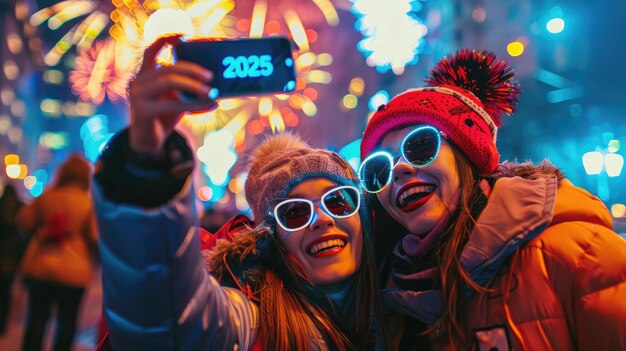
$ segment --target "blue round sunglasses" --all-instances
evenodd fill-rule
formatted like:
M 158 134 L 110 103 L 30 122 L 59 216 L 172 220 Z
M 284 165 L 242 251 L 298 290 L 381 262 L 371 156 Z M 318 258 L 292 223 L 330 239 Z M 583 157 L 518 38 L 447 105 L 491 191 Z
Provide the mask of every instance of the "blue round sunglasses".
M 420 126 L 406 135 L 401 144 L 401 155 L 394 156 L 390 153 L 386 151 L 378 151 L 370 155 L 364 160 L 359 169 L 358 174 L 360 182 L 364 190 L 370 193 L 377 193 L 383 190 L 391 181 L 393 168 L 401 156 L 411 165 L 418 168 L 426 166 L 435 160 L 439 152 L 441 145 L 441 137 L 446 135 L 432 126 Z

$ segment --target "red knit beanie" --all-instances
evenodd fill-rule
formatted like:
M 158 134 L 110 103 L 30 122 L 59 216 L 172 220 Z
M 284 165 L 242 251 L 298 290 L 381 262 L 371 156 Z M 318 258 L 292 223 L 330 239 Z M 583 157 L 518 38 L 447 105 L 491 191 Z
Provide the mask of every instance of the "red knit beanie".
M 472 164 L 474 164 L 483 176 L 491 173 L 498 167 L 499 155 L 496 144 L 497 128 L 501 126 L 501 113 L 511 114 L 515 109 L 520 91 L 519 86 L 513 79 L 515 73 L 506 62 L 496 59 L 495 54 L 485 51 L 476 51 L 465 49 L 448 58 L 443 58 L 430 73 L 430 77 L 426 79 L 427 87 L 409 90 L 396 96 L 387 105 L 381 105 L 367 124 L 361 143 L 361 159 L 363 160 L 381 144 L 382 140 L 389 132 L 413 125 L 432 125 L 446 134 L 449 140 L 462 150 Z

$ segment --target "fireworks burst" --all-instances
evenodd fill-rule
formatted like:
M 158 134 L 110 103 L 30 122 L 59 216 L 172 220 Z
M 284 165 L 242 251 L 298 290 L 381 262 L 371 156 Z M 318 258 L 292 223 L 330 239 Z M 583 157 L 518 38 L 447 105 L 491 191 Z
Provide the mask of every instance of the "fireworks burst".
M 318 83 L 328 83 L 331 78 L 329 73 L 317 69 L 333 58 L 327 54 L 318 56 L 310 51 L 310 44 L 317 40 L 317 32 L 305 29 L 303 22 L 315 24 L 326 23 L 336 25 L 339 21 L 336 9 L 330 0 L 288 1 L 259 0 L 255 2 L 241 2 L 238 6 L 238 13 L 249 13 L 250 19 L 237 19 L 228 15 L 234 8 L 234 0 L 211 0 L 190 2 L 157 0 L 139 1 L 66 0 L 37 12 L 31 16 L 31 24 L 40 25 L 47 21 L 49 28 L 56 30 L 69 21 L 86 15 L 84 20 L 72 27 L 56 44 L 46 56 L 45 62 L 52 67 L 76 44 L 79 54 L 75 71 L 70 73 L 73 91 L 84 99 L 101 104 L 106 94 L 113 102 L 123 95 L 123 87 L 147 44 L 160 35 L 172 30 L 171 17 L 153 20 L 152 26 L 147 23 L 153 14 L 163 8 L 180 12 L 187 16 L 188 22 L 182 27 L 191 28 L 191 36 L 239 37 L 244 36 L 256 37 L 281 34 L 290 36 L 301 49 L 296 55 L 296 67 L 299 77 L 296 92 L 288 96 L 279 94 L 274 98 L 254 98 L 232 99 L 232 109 L 223 109 L 208 116 L 193 119 L 192 126 L 202 124 L 201 130 L 221 129 L 234 115 L 246 114 L 250 117 L 258 111 L 259 118 L 247 129 L 251 134 L 258 134 L 268 127 L 274 131 L 297 125 L 298 117 L 293 110 L 301 110 L 308 116 L 314 115 L 317 109 L 314 103 L 318 92 L 307 85 Z M 93 42 L 106 28 L 117 45 L 110 40 L 94 49 Z M 105 53 L 100 58 L 93 56 L 99 52 Z M 110 55 L 123 51 L 123 55 Z
M 73 93 L 77 95 L 84 101 L 90 101 L 98 105 L 104 101 L 105 95 L 113 102 L 120 101 L 125 98 L 126 87 L 134 72 L 134 65 L 123 64 L 116 59 L 118 57 L 125 57 L 130 53 L 124 52 L 128 49 L 110 39 L 102 41 L 98 41 L 88 50 L 84 51 L 76 58 L 74 70 L 70 72 L 69 77 Z
M 142 3 L 132 0 L 123 2 L 114 2 L 115 6 L 109 15 L 112 20 L 109 32 L 112 38 L 94 44 L 90 41 L 86 42 L 89 46 L 82 50 L 77 43 L 79 54 L 74 69 L 70 74 L 70 81 L 72 85 L 72 91 L 83 99 L 99 104 L 103 103 L 105 95 L 112 101 L 119 101 L 125 94 L 126 83 L 138 66 L 144 48 L 160 35 L 177 30 L 182 26 L 190 28 L 190 34 L 201 36 L 232 36 L 231 26 L 233 19 L 227 16 L 234 6 L 232 0 L 205 1 L 190 3 L 174 2 L 168 4 L 165 13 L 180 13 L 188 23 L 180 24 L 172 23 L 171 16 L 169 22 L 163 23 L 164 19 L 157 13 L 161 4 L 157 1 L 147 1 Z M 30 18 L 39 21 L 46 16 L 49 24 L 60 22 L 54 18 L 64 12 L 54 5 L 35 14 Z M 54 57 L 54 61 L 45 61 L 49 64 L 55 64 L 71 46 L 71 41 L 63 45 L 57 44 L 46 57 Z M 96 10 L 81 23 L 68 32 L 64 37 L 75 37 L 75 28 L 85 26 L 90 16 L 101 10 Z M 63 47 L 65 51 L 57 51 L 56 47 Z M 80 12 L 71 12 L 77 14 L 87 11 L 87 7 Z M 55 17 L 50 15 L 56 13 Z
M 249 18 L 256 24 L 251 27 L 251 36 L 258 35 L 262 33 L 260 26 L 266 25 L 266 23 L 270 25 L 270 30 L 287 22 L 286 17 L 296 14 L 298 18 L 302 18 L 308 26 L 318 26 L 326 24 L 333 26 L 339 25 L 339 17 L 333 1 L 329 0 L 257 0 L 255 1 L 241 1 L 237 3 L 236 13 L 238 17 L 243 19 Z
M 44 8 L 38 11 L 31 16 L 30 21 L 32 25 L 37 26 L 42 24 L 47 21 L 50 29 L 54 30 L 58 29 L 66 23 L 79 17 L 86 16 L 86 18 L 71 28 L 53 47 L 44 57 L 44 62 L 49 66 L 55 66 L 65 54 L 75 45 L 81 50 L 89 48 L 93 42 L 104 30 L 110 22 L 109 15 L 115 8 L 112 2 L 108 1 L 82 0 L 65 0 L 49 7 Z
M 168 8 L 186 11 L 194 25 L 196 35 L 205 36 L 214 35 L 227 37 L 233 33 L 226 28 L 234 21 L 226 15 L 234 8 L 234 0 L 169 1 L 165 0 L 150 0 L 144 1 L 132 0 L 118 1 L 96 0 L 65 0 L 49 7 L 44 8 L 31 15 L 30 22 L 36 27 L 46 22 L 51 30 L 61 29 L 65 24 L 80 18 L 85 18 L 72 26 L 44 57 L 44 62 L 49 66 L 56 66 L 61 59 L 72 47 L 76 46 L 79 53 L 90 48 L 96 39 L 108 30 L 110 36 L 120 43 L 133 47 L 141 54 L 144 47 L 144 25 L 152 13 L 162 8 Z
M 306 29 L 303 23 L 325 24 L 336 25 L 338 21 L 337 11 L 329 0 L 299 1 L 275 1 L 259 0 L 253 3 L 238 4 L 238 14 L 251 13 L 250 19 L 241 18 L 234 24 L 241 36 L 257 37 L 277 35 L 290 36 L 299 47 L 299 51 L 294 53 L 295 65 L 298 78 L 295 90 L 290 94 L 278 94 L 271 96 L 226 99 L 220 100 L 220 108 L 214 112 L 199 114 L 191 114 L 182 119 L 184 123 L 197 133 L 205 133 L 221 129 L 234 119 L 243 119 L 248 122 L 241 124 L 242 130 L 236 134 L 235 141 L 239 151 L 245 148 L 244 138 L 246 132 L 252 135 L 257 135 L 269 130 L 273 133 L 299 124 L 298 110 L 307 116 L 314 116 L 317 112 L 316 100 L 318 94 L 315 84 L 329 84 L 332 78 L 331 74 L 322 69 L 332 63 L 332 56 L 326 53 L 318 54 L 310 51 L 310 44 L 317 40 L 317 32 L 312 29 Z M 279 22 L 281 17 L 284 21 Z
M 220 37 L 234 37 L 238 33 L 233 29 L 234 23 L 234 18 L 228 14 L 235 8 L 233 0 L 169 1 L 154 1 L 150 0 L 140 3 L 129 1 L 120 3 L 112 15 L 114 23 L 109 31 L 111 36 L 120 43 L 135 47 L 142 52 L 145 47 L 158 37 L 166 33 L 179 32 L 182 27 L 186 29 L 185 34 L 190 36 L 205 37 L 211 36 Z M 171 14 L 176 14 L 173 18 Z
M 261 97 L 242 97 L 219 100 L 220 108 L 210 113 L 184 116 L 182 123 L 198 137 L 223 129 L 232 135 L 233 150 L 239 153 L 246 149 L 246 135 L 257 135 L 268 131 L 275 132 L 297 126 L 300 118 L 317 114 L 317 85 L 331 83 L 332 76 L 326 69 L 333 61 L 331 54 L 311 52 L 311 47 L 317 40 L 317 29 L 323 26 L 337 26 L 339 19 L 334 3 L 348 0 L 272 0 L 238 1 L 236 9 L 234 0 L 66 0 L 39 11 L 31 16 L 31 23 L 36 26 L 46 23 L 51 30 L 69 29 L 44 58 L 49 67 L 58 64 L 66 53 L 75 47 L 78 54 L 74 69 L 69 75 L 72 91 L 83 99 L 100 105 L 107 98 L 114 102 L 123 99 L 128 81 L 137 67 L 144 49 L 154 38 L 172 31 L 182 32 L 191 37 L 213 36 L 226 38 L 276 36 L 289 36 L 300 48 L 294 53 L 295 67 L 298 76 L 295 90 L 289 94 L 266 95 Z
M 73 92 L 82 98 L 100 105 L 107 95 L 111 101 L 118 101 L 124 96 L 126 84 L 136 67 L 145 47 L 155 38 L 168 32 L 183 30 L 188 36 L 253 37 L 280 35 L 289 36 L 300 48 L 294 55 L 298 77 L 294 93 L 269 96 L 226 99 L 220 101 L 220 109 L 209 114 L 195 115 L 184 118 L 184 123 L 197 133 L 205 133 L 222 128 L 235 119 L 241 121 L 236 144 L 241 146 L 246 133 L 256 135 L 268 130 L 275 132 L 299 124 L 299 115 L 313 116 L 318 112 L 315 103 L 317 96 L 316 84 L 328 84 L 333 77 L 323 68 L 333 62 L 330 54 L 317 54 L 310 51 L 310 45 L 317 40 L 317 32 L 312 29 L 306 29 L 304 23 L 312 25 L 337 25 L 339 20 L 336 9 L 330 0 L 292 1 L 261 0 L 237 3 L 237 12 L 239 19 L 230 14 L 235 8 L 234 0 L 206 0 L 189 2 L 181 0 L 130 0 L 109 2 L 101 0 L 68 0 L 36 12 L 30 17 L 33 25 L 40 25 L 47 21 L 50 29 L 59 29 L 64 23 L 86 15 L 83 21 L 73 26 L 46 56 L 46 64 L 55 65 L 74 44 L 79 52 L 74 71 L 69 74 Z M 111 38 L 102 42 L 94 41 L 107 27 Z M 162 9 L 168 9 L 162 14 L 157 13 Z

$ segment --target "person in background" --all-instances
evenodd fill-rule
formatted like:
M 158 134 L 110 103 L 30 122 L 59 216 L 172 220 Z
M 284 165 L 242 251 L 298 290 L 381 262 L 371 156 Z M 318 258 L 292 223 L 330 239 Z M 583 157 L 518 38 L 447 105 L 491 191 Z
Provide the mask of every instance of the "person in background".
M 201 250 L 190 175 L 194 166 L 193 152 L 175 128 L 182 112 L 214 108 L 215 103 L 207 98 L 211 74 L 198 65 L 183 60 L 169 67 L 155 68 L 154 59 L 164 44 L 177 45 L 178 37 L 166 37 L 158 40 L 146 50 L 142 66 L 129 90 L 131 121 L 129 128 L 114 136 L 97 163 L 94 196 L 101 236 L 104 306 L 109 338 L 100 347 L 121 350 L 369 350 L 384 348 L 377 281 L 366 211 L 360 206 L 362 197 L 355 172 L 340 156 L 331 152 L 312 148 L 295 136 L 283 134 L 268 138 L 254 150 L 245 186 L 246 197 L 254 215 L 254 222 L 240 215 L 227 223 L 219 241 L 206 245 L 204 256 L 211 272 L 206 267 Z M 182 90 L 198 95 L 197 101 L 181 100 L 177 93 Z
M 70 351 L 75 334 L 78 312 L 85 289 L 91 282 L 94 271 L 94 252 L 97 239 L 97 231 L 94 213 L 89 190 L 92 171 L 89 163 L 80 155 L 74 154 L 62 162 L 56 173 L 53 186 L 46 190 L 29 204 L 22 207 L 18 215 L 18 226 L 22 231 L 32 234 L 21 264 L 24 282 L 28 291 L 28 314 L 22 347 L 22 351 L 41 350 L 45 327 L 52 309 L 56 305 L 57 325 L 53 351 Z
M 626 350 L 626 242 L 612 231 L 611 217 L 605 205 L 596 197 L 569 182 L 559 169 L 546 161 L 539 164 L 507 162 L 500 163 L 496 137 L 503 113 L 512 113 L 518 100 L 519 87 L 508 64 L 486 51 L 462 50 L 451 57 L 442 59 L 431 72 L 426 87 L 408 90 L 379 107 L 366 126 L 361 143 L 362 164 L 359 173 L 362 186 L 369 193 L 375 218 L 375 244 L 384 262 L 381 269 L 386 288 L 383 292 L 383 304 L 393 312 L 395 344 L 398 349 L 450 347 L 454 349 L 503 350 Z
M 0 335 L 4 334 L 6 330 L 8 321 L 11 303 L 11 288 L 24 248 L 24 242 L 19 233 L 16 223 L 16 216 L 22 204 L 14 187 L 11 183 L 4 186 L 3 194 L 0 198 Z

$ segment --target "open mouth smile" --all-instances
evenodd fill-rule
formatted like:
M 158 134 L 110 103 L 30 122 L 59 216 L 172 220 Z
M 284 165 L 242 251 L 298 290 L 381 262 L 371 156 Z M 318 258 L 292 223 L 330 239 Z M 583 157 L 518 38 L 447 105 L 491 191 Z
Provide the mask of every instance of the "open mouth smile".
M 316 257 L 322 257 L 332 255 L 340 252 L 347 244 L 347 238 L 335 235 L 321 238 L 311 243 L 307 248 L 306 252 L 309 256 Z
M 426 202 L 427 202 L 434 193 L 436 186 L 432 184 L 423 183 L 419 184 L 412 183 L 414 184 L 408 184 L 400 189 L 396 202 L 397 207 L 404 212 L 410 212 L 422 206 Z

